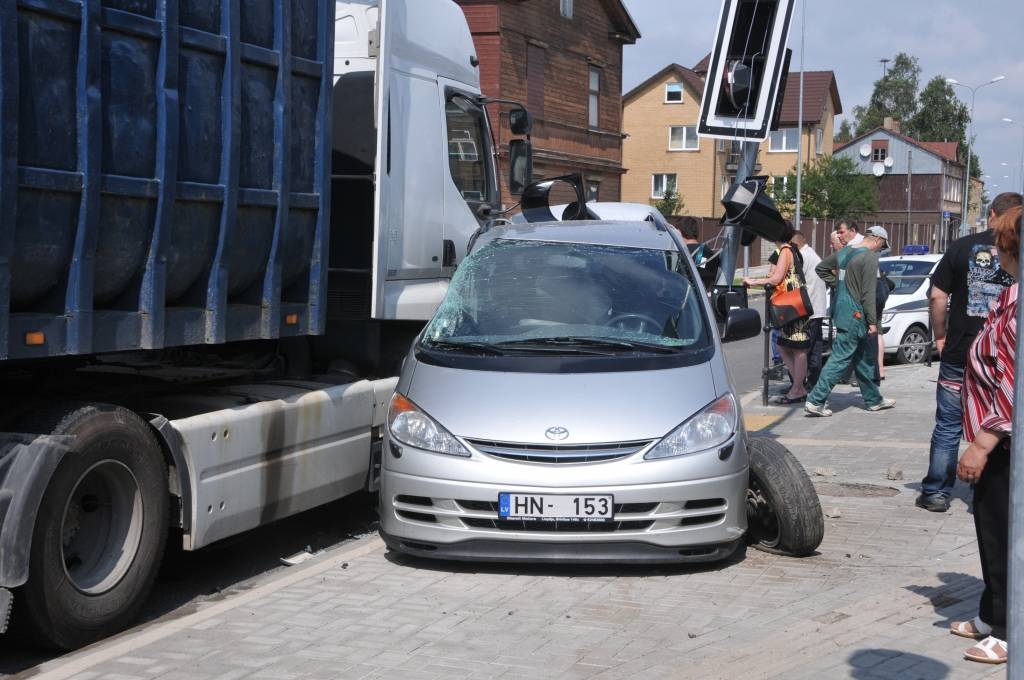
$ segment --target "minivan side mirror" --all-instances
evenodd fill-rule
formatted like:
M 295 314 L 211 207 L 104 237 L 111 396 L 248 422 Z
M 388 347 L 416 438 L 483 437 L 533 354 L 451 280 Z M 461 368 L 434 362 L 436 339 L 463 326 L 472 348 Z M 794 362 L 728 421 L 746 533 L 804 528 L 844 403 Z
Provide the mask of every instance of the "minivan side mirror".
M 527 135 L 531 134 L 533 121 L 532 116 L 527 109 L 521 106 L 517 106 L 509 111 L 509 124 L 512 134 L 517 135 Z
M 723 342 L 730 342 L 752 338 L 758 336 L 762 331 L 761 316 L 756 310 L 745 308 L 734 308 L 727 311 L 721 338 Z
M 509 192 L 513 195 L 521 195 L 532 182 L 533 168 L 532 143 L 525 139 L 514 139 L 509 142 L 510 169 L 509 174 Z

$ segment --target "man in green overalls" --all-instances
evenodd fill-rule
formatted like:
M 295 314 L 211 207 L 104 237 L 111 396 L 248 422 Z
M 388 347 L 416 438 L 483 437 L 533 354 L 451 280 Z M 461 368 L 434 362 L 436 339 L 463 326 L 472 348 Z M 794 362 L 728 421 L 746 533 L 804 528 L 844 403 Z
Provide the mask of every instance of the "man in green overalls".
M 827 408 L 827 400 L 835 386 L 852 366 L 858 380 L 860 392 L 870 412 L 893 408 L 896 400 L 883 397 L 874 381 L 873 353 L 877 353 L 877 342 L 866 342 L 877 330 L 878 321 L 875 301 L 878 275 L 878 258 L 876 253 L 888 245 L 888 233 L 881 226 L 874 226 L 866 230 L 863 241 L 856 247 L 847 246 L 823 260 L 814 270 L 829 286 L 834 286 L 835 304 L 832 321 L 837 331 L 830 356 L 820 375 L 819 380 L 805 402 L 805 409 L 808 414 L 826 417 L 832 416 L 833 412 Z

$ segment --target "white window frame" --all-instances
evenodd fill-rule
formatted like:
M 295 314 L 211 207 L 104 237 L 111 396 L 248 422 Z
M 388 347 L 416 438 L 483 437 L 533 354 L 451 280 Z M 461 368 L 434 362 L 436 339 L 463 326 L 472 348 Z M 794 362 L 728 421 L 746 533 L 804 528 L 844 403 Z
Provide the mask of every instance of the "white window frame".
M 880 146 L 880 147 L 872 149 L 871 156 L 872 162 L 884 162 L 888 156 L 888 148 L 884 146 Z
M 573 0 L 560 0 L 560 13 L 563 18 L 572 19 L 574 13 Z
M 591 64 L 588 68 L 588 126 L 592 129 L 600 129 L 600 103 L 603 75 L 603 70 Z M 597 75 L 597 88 L 593 88 L 594 76 Z
M 682 125 L 680 126 L 669 126 L 669 134 L 668 151 L 699 151 L 699 139 L 697 135 L 697 125 Z M 683 129 L 683 138 L 681 146 L 673 146 L 673 131 Z
M 777 197 L 776 190 L 777 184 L 781 184 L 780 189 L 785 190 L 788 186 L 788 174 L 783 176 L 774 176 L 770 177 L 770 195 L 773 200 Z
M 672 178 L 671 183 L 673 190 L 678 191 L 678 177 L 676 173 L 653 173 L 652 178 L 651 199 L 664 199 L 665 191 L 669 185 L 669 178 Z M 658 178 L 662 178 L 660 192 L 658 188 Z
M 684 86 L 682 82 L 670 82 L 665 84 L 664 103 L 669 104 L 684 104 Z M 678 93 L 679 99 L 677 100 L 669 98 L 670 88 L 675 88 L 678 87 Z M 677 91 L 673 89 L 672 92 Z
M 781 128 L 777 131 L 770 132 L 769 137 L 769 153 L 797 153 L 800 142 L 800 133 L 798 128 L 791 127 Z M 792 130 L 796 131 L 796 143 L 792 148 L 786 147 L 787 132 Z M 775 143 L 777 133 L 782 133 L 783 148 L 776 148 Z

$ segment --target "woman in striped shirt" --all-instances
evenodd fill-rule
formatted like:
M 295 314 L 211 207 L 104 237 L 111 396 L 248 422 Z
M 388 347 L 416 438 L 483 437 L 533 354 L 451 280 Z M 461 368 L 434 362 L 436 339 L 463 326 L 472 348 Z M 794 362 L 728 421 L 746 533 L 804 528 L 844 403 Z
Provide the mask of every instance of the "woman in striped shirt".
M 978 617 L 971 621 L 953 622 L 951 633 L 980 641 L 964 653 L 967 660 L 993 664 L 1005 663 L 1007 658 L 1006 619 L 1008 592 L 1008 545 L 1010 466 L 1010 437 L 1012 428 L 1018 286 L 1014 284 L 1001 293 L 982 330 L 970 348 L 962 395 L 964 438 L 970 444 L 960 459 L 957 474 L 961 480 L 974 485 L 974 517 L 985 589 L 981 598 Z M 993 221 L 1000 266 L 1011 275 L 1017 275 L 1021 217 L 1021 208 L 1017 206 Z

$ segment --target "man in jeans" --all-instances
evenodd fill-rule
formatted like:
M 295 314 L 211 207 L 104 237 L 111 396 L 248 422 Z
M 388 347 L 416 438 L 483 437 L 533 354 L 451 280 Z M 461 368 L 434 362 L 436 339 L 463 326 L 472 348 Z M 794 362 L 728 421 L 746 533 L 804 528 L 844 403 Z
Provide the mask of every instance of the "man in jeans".
M 990 307 L 1004 287 L 1013 283 L 1012 278 L 1000 269 L 992 231 L 962 237 L 953 243 L 940 261 L 931 277 L 930 318 L 934 337 L 940 356 L 935 423 L 931 439 L 929 468 L 916 501 L 917 506 L 933 512 L 944 512 L 948 510 L 955 480 L 960 442 L 963 435 L 961 393 L 968 350 L 987 318 Z M 990 205 L 989 220 L 1021 204 L 1021 194 L 1006 192 L 997 196 Z

